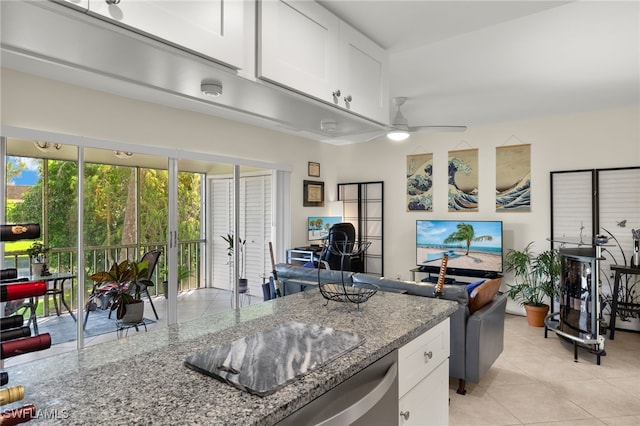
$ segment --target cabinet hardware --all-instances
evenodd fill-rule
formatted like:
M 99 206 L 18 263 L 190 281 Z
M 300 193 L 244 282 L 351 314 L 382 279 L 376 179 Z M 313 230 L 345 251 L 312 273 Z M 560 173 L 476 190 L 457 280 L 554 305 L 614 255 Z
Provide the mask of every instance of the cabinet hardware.
M 334 98 L 339 98 L 341 95 L 341 91 L 338 89 L 333 92 L 332 93 L 332 94 Z
M 119 4 L 120 2 L 120 0 L 105 0 L 105 1 L 107 4 L 112 5 Z
M 410 411 L 402 411 L 401 410 L 400 415 L 404 420 L 408 420 L 410 416 Z
M 432 351 L 428 351 L 430 352 L 424 352 L 425 362 L 427 362 L 432 359 L 433 355 Z
M 344 100 L 347 105 L 348 106 L 352 101 L 352 97 L 350 94 L 348 95 L 344 98 Z

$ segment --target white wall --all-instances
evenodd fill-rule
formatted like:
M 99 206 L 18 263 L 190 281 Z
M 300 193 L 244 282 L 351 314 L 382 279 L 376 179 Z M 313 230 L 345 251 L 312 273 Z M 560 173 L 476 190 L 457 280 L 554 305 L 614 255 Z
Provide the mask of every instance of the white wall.
M 638 107 L 537 119 L 473 128 L 464 133 L 414 134 L 406 143 L 391 143 L 383 137 L 371 142 L 344 146 L 333 146 L 205 115 L 177 110 L 131 100 L 3 69 L 2 74 L 1 125 L 36 129 L 141 145 L 182 149 L 290 165 L 292 169 L 292 245 L 306 245 L 306 216 L 328 213 L 330 209 L 302 207 L 302 179 L 315 179 L 325 181 L 326 201 L 336 200 L 336 182 L 384 181 L 385 189 L 384 229 L 385 233 L 385 275 L 410 279 L 409 270 L 415 266 L 415 220 L 421 218 L 463 218 L 504 220 L 505 248 L 520 248 L 533 240 L 537 249 L 546 249 L 549 232 L 549 171 L 634 166 L 640 166 L 640 111 Z M 495 213 L 495 147 L 520 143 L 532 144 L 532 210 L 527 213 Z M 474 213 L 447 213 L 447 166 L 448 150 L 479 148 L 480 210 Z M 406 156 L 418 153 L 434 153 L 434 213 L 406 212 Z M 307 177 L 307 161 L 321 162 L 320 179 Z
M 413 134 L 407 142 L 393 143 L 383 138 L 369 143 L 343 147 L 339 157 L 338 182 L 383 180 L 385 193 L 384 226 L 385 276 L 410 279 L 409 270 L 415 266 L 415 220 L 424 218 L 435 219 L 456 219 L 503 220 L 505 233 L 505 249 L 522 248 L 530 241 L 535 241 L 535 250 L 544 250 L 550 246 L 546 239 L 550 233 L 550 171 L 635 166 L 640 166 L 640 109 L 636 107 L 564 116 L 552 117 L 473 128 L 464 133 L 433 134 L 421 133 Z M 495 151 L 497 146 L 523 144 L 531 144 L 532 181 L 531 212 L 495 213 Z M 447 171 L 448 151 L 477 148 L 479 152 L 479 212 L 449 213 L 447 207 Z M 434 153 L 434 212 L 406 212 L 406 156 L 420 153 Z M 502 282 L 508 282 L 509 275 Z

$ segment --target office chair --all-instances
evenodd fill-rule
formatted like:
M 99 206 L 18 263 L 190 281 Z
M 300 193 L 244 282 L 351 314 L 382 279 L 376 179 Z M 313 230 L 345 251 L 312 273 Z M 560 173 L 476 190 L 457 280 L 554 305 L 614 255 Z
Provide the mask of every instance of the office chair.
M 355 227 L 350 223 L 337 223 L 331 227 L 329 231 L 328 240 L 321 256 L 321 260 L 333 270 L 351 271 L 351 254 L 353 250 L 355 241 Z

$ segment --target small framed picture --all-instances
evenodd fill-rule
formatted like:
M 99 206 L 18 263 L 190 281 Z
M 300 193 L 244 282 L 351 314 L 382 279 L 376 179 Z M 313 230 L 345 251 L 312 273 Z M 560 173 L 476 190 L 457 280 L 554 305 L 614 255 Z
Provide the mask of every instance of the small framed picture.
M 320 177 L 320 163 L 314 162 L 308 162 L 308 176 L 313 177 Z
M 315 181 L 303 180 L 303 206 L 316 207 L 324 207 L 324 182 L 319 181 Z

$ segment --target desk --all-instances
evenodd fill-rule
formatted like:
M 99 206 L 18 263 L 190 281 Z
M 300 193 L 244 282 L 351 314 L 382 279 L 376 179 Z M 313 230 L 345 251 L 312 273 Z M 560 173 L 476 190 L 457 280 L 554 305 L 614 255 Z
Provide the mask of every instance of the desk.
M 64 286 L 67 281 L 72 282 L 76 275 L 72 273 L 66 273 L 55 273 L 44 276 L 33 275 L 28 278 L 32 281 L 45 281 L 47 284 L 52 283 L 52 287 L 47 289 L 47 291 L 44 296 L 45 301 L 44 310 L 44 315 L 49 316 L 49 310 L 47 300 L 48 296 L 52 296 L 53 298 L 57 316 L 60 316 L 60 308 L 62 304 L 67 309 L 74 321 L 76 321 L 76 318 L 71 309 L 64 298 Z M 58 304 L 58 298 L 59 296 L 61 305 Z
M 610 339 L 613 340 L 614 338 L 616 317 L 617 313 L 618 305 L 624 305 L 624 308 L 640 310 L 640 305 L 631 303 L 618 303 L 618 297 L 620 286 L 620 279 L 621 275 L 640 275 L 640 268 L 634 267 L 635 268 L 619 265 L 611 265 L 610 269 L 615 272 L 614 287 L 613 289 L 611 315 L 609 329 L 610 327 Z

